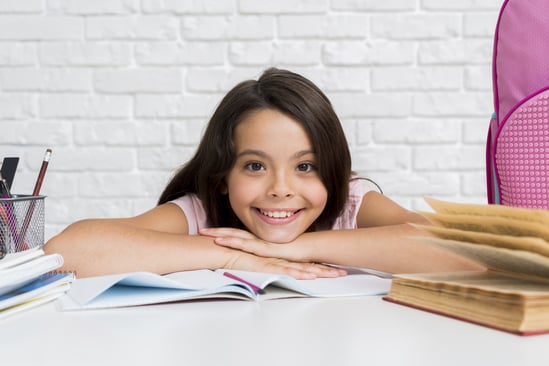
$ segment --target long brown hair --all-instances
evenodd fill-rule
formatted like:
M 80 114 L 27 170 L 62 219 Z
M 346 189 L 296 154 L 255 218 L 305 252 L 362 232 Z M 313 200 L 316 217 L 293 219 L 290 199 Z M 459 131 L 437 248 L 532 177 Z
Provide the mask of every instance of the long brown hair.
M 247 80 L 236 85 L 221 101 L 210 120 L 194 157 L 179 169 L 161 194 L 157 204 L 165 203 L 189 193 L 195 193 L 203 204 L 210 224 L 215 227 L 233 227 L 244 228 L 234 213 L 225 192 L 225 179 L 233 165 L 235 160 L 235 149 L 233 136 L 235 128 L 250 112 L 265 109 L 277 110 L 289 116 L 302 125 L 310 139 L 317 157 L 319 175 L 328 193 L 326 206 L 311 228 L 312 230 L 329 229 L 343 208 L 347 200 L 351 170 L 351 158 L 347 142 L 340 122 L 329 100 L 319 88 L 309 80 L 298 74 L 285 70 L 270 68 L 263 73 L 258 80 Z

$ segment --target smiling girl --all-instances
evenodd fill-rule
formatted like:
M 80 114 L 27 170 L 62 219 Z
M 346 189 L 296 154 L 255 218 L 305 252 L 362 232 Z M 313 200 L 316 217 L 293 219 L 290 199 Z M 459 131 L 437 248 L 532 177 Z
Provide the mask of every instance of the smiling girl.
M 183 270 L 228 268 L 287 274 L 297 278 L 334 277 L 345 275 L 344 271 L 316 263 L 327 263 L 365 267 L 388 272 L 416 272 L 479 269 L 477 265 L 463 258 L 409 238 L 418 232 L 408 223 L 426 223 L 421 216 L 405 209 L 370 187 L 367 182 L 352 175 L 350 153 L 341 125 L 328 99 L 312 82 L 297 74 L 285 70 L 269 69 L 257 80 L 244 81 L 233 88 L 223 99 L 213 115 L 195 154 L 174 176 L 161 195 L 157 207 L 135 217 L 115 219 L 87 219 L 72 224 L 46 244 L 45 251 L 61 253 L 65 260 L 64 269 L 76 271 L 79 277 L 120 272 L 143 271 L 166 273 Z

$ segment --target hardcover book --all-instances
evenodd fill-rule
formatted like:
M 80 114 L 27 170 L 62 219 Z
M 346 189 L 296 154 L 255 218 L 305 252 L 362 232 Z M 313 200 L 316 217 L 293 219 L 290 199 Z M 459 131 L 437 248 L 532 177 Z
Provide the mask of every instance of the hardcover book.
M 419 226 L 432 235 L 421 239 L 455 252 L 483 264 L 487 270 L 477 272 L 398 275 L 394 278 L 386 300 L 518 334 L 529 335 L 549 332 L 549 222 L 549 211 L 540 209 L 529 209 L 498 205 L 464 204 L 446 202 L 432 199 L 426 199 L 435 212 L 423 213 L 433 225 Z

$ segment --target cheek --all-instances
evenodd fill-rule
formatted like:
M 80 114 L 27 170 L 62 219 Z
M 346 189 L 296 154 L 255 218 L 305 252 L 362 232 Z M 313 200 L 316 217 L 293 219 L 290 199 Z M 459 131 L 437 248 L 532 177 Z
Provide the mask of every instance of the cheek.
M 233 208 L 241 206 L 248 203 L 253 199 L 254 195 L 254 185 L 250 182 L 243 179 L 230 179 L 227 189 L 228 194 L 231 205 Z
M 310 185 L 307 191 L 308 191 L 309 201 L 317 208 L 321 211 L 325 208 L 327 202 L 327 198 L 328 194 L 326 189 L 322 183 L 318 181 L 318 184 Z
M 246 197 L 244 189 L 234 188 L 233 189 L 229 189 L 228 192 L 229 200 L 233 209 L 236 207 L 240 206 L 246 201 Z

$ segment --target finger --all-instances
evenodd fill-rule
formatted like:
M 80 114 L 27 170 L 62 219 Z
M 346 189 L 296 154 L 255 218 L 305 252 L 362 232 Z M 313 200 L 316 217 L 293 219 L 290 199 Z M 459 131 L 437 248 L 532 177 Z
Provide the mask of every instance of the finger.
M 345 276 L 347 273 L 346 271 L 339 268 L 336 268 L 320 264 L 312 263 L 299 263 L 301 269 L 314 274 L 318 277 L 325 277 L 329 278 Z
M 200 234 L 202 235 L 214 237 L 237 237 L 245 239 L 253 239 L 256 237 L 248 231 L 237 229 L 232 228 L 228 228 L 222 227 L 224 228 L 208 228 L 200 229 Z
M 276 263 L 276 265 L 282 267 L 285 273 L 297 279 L 331 278 L 340 277 L 346 275 L 346 272 L 337 268 L 335 268 L 319 264 L 307 263 L 284 262 L 280 263 Z
M 314 273 L 319 277 L 338 277 L 347 275 L 347 271 L 343 269 L 321 264 L 316 264 L 318 263 L 311 264 L 307 263 L 307 270 L 312 272 Z
M 275 249 L 267 243 L 255 240 L 248 240 L 236 237 L 216 237 L 214 240 L 215 243 L 222 246 L 228 247 L 250 253 L 260 256 L 265 257 L 271 257 L 280 256 L 280 253 L 276 253 L 270 249 Z

